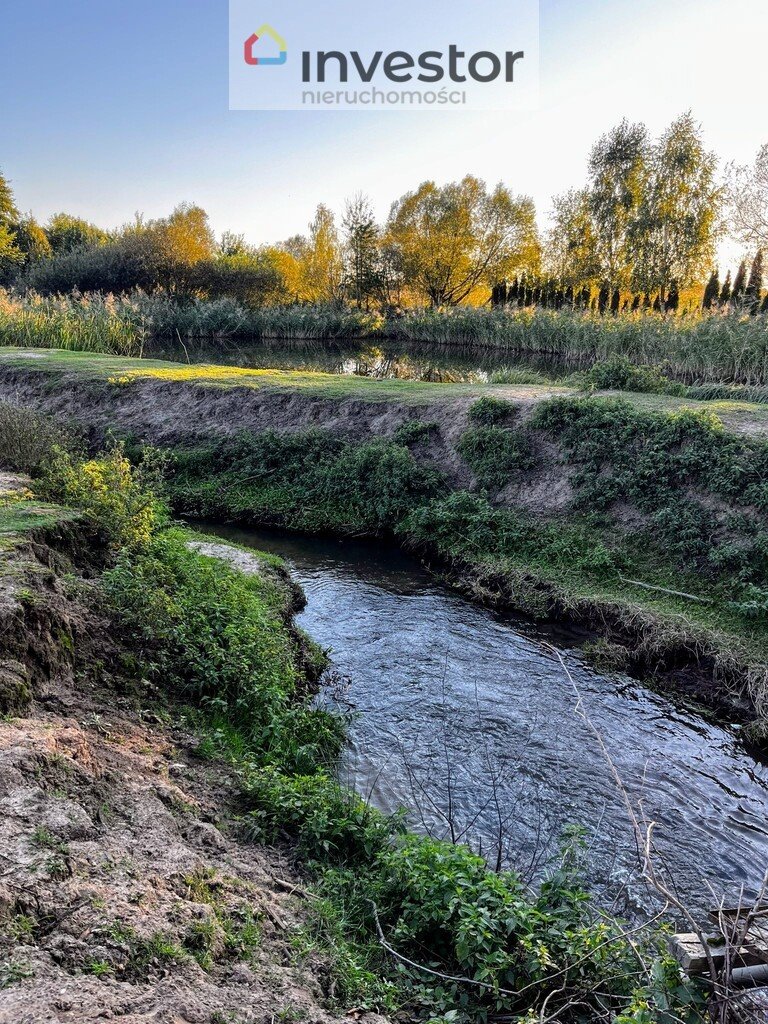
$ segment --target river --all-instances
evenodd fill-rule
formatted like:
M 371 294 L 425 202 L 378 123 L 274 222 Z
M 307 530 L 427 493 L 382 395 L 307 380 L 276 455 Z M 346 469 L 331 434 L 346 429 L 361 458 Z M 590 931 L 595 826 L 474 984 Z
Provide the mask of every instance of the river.
M 324 698 L 352 713 L 349 743 L 341 771 L 352 785 L 385 812 L 407 807 L 411 826 L 442 836 L 452 832 L 495 862 L 497 855 L 534 880 L 552 857 L 564 826 L 576 823 L 585 829 L 589 882 L 598 895 L 628 914 L 645 912 L 652 903 L 639 877 L 637 854 L 624 802 L 594 735 L 577 712 L 574 685 L 542 640 L 558 645 L 592 723 L 599 731 L 630 798 L 656 826 L 657 852 L 684 898 L 701 914 L 714 903 L 706 883 L 734 898 L 740 886 L 754 887 L 768 862 L 768 769 L 745 752 L 736 735 L 624 675 L 602 675 L 586 665 L 578 651 L 578 636 L 533 625 L 474 605 L 435 580 L 420 565 L 396 549 L 372 542 L 319 539 L 261 530 L 205 526 L 206 530 L 245 546 L 273 552 L 286 558 L 309 599 L 297 622 L 319 643 L 330 650 L 337 679 Z

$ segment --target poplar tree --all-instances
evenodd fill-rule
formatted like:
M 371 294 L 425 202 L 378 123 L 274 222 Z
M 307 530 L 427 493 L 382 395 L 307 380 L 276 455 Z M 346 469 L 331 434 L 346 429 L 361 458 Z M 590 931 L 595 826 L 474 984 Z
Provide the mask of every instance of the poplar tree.
M 642 124 L 632 124 L 625 120 L 599 139 L 591 151 L 589 163 L 588 203 L 595 235 L 595 246 L 601 284 L 610 291 L 627 283 L 631 269 L 631 259 L 629 247 L 629 233 L 643 197 L 648 167 L 649 143 L 646 127 Z

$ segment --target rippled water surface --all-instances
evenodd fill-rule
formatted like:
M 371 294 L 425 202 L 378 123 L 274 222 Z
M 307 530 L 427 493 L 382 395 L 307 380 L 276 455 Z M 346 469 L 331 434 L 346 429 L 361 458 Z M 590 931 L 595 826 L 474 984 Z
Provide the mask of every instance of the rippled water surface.
M 574 688 L 555 657 L 539 641 L 558 644 L 594 725 L 599 729 L 629 794 L 657 824 L 657 843 L 681 891 L 703 910 L 713 902 L 702 880 L 730 893 L 757 880 L 768 861 L 768 770 L 745 752 L 733 735 L 623 676 L 602 676 L 583 664 L 571 636 L 542 631 L 475 606 L 443 587 L 401 552 L 371 543 L 326 541 L 251 530 L 211 528 L 237 542 L 287 557 L 309 600 L 298 622 L 322 645 L 331 648 L 335 669 L 349 679 L 345 691 L 335 686 L 327 698 L 355 710 L 345 769 L 356 788 L 384 810 L 408 807 L 413 825 L 440 834 L 454 833 L 478 846 L 493 861 L 501 842 L 502 858 L 534 874 L 551 852 L 564 825 L 577 822 L 586 828 L 593 884 L 613 893 L 626 882 L 623 898 L 636 907 L 648 902 L 636 877 L 637 859 L 625 808 L 594 736 L 577 713 Z

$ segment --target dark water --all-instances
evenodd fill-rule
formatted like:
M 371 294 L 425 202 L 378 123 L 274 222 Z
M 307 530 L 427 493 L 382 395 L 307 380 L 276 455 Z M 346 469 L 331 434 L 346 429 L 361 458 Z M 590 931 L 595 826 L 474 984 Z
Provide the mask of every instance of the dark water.
M 236 342 L 225 340 L 186 341 L 184 349 L 176 343 L 157 341 L 144 353 L 149 357 L 181 362 L 212 363 L 250 368 L 304 370 L 388 379 L 420 380 L 449 383 L 456 382 L 485 383 L 496 373 L 514 367 L 516 378 L 509 383 L 546 383 L 548 379 L 558 379 L 574 368 L 548 357 L 520 359 L 507 351 L 491 347 L 467 352 L 458 347 L 415 343 L 372 342 L 364 339 L 339 342 L 331 341 L 296 341 L 284 340 Z M 516 379 L 522 373 L 526 379 Z
M 575 691 L 556 658 L 539 643 L 543 638 L 559 646 L 592 721 L 598 728 L 632 800 L 656 826 L 657 847 L 680 891 L 702 912 L 714 903 L 705 883 L 737 896 L 740 884 L 754 885 L 768 862 L 768 769 L 751 758 L 731 734 L 624 676 L 601 676 L 583 663 L 569 634 L 546 632 L 473 605 L 437 583 L 415 563 L 394 549 L 366 542 L 340 542 L 235 528 L 210 528 L 227 539 L 285 556 L 307 594 L 308 604 L 298 621 L 319 643 L 331 649 L 334 667 L 349 680 L 346 692 L 332 691 L 327 698 L 355 708 L 344 771 L 353 785 L 383 810 L 410 807 L 410 823 L 438 835 L 448 834 L 449 796 L 455 832 L 495 861 L 500 834 L 503 859 L 534 876 L 555 848 L 560 830 L 571 822 L 585 827 L 592 883 L 607 900 L 618 893 L 624 913 L 650 906 L 648 896 L 638 877 L 636 852 L 626 810 L 595 737 L 576 713 Z

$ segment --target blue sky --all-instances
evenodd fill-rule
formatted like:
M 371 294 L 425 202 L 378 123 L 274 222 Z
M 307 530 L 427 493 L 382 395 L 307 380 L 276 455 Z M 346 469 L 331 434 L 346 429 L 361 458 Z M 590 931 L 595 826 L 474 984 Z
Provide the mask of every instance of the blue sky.
M 236 228 L 254 242 L 275 240 L 304 229 L 320 200 L 339 210 L 345 197 L 359 190 L 369 193 L 382 217 L 392 199 L 425 179 L 450 180 L 470 172 L 533 196 L 543 216 L 553 194 L 582 182 L 587 154 L 594 139 L 624 116 L 644 121 L 656 132 L 688 107 L 702 124 L 707 143 L 726 160 L 749 161 L 768 138 L 768 64 L 764 56 L 768 9 L 763 0 L 541 0 L 541 101 L 538 111 L 525 113 L 392 112 L 257 112 L 228 110 L 227 0 L 6 0 L 1 18 L 4 56 L 0 66 L 0 167 L 12 181 L 19 205 L 42 220 L 62 209 L 112 227 L 131 218 L 136 211 L 159 217 L 183 199 L 204 205 L 217 232 Z M 420 17 L 440 17 L 438 0 L 413 0 Z M 482 2 L 467 9 L 476 18 Z

